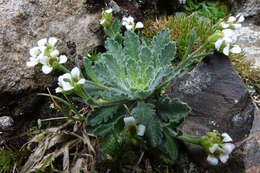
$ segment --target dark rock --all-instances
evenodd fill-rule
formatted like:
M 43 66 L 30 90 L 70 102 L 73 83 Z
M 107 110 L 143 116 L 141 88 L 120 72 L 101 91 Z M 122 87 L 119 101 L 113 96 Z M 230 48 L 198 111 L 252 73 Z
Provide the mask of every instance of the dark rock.
M 168 86 L 166 93 L 172 98 L 178 98 L 187 103 L 192 109 L 191 113 L 187 117 L 182 125 L 182 129 L 185 135 L 189 135 L 200 136 L 205 135 L 208 131 L 217 130 L 221 133 L 226 132 L 233 138 L 234 142 L 240 142 L 249 135 L 252 128 L 252 124 L 254 119 L 254 110 L 255 108 L 253 104 L 247 88 L 242 81 L 227 57 L 221 54 L 214 54 L 214 55 L 206 57 L 194 70 L 179 77 Z M 220 165 L 219 167 L 212 169 L 212 172 L 221 172 L 230 173 L 235 171 L 236 173 L 243 172 L 246 167 L 246 163 L 244 161 L 245 157 L 239 157 L 242 155 L 233 154 L 227 165 Z M 206 162 L 206 153 L 198 146 L 187 144 L 187 148 L 195 160 L 210 171 L 211 167 Z
M 12 128 L 14 124 L 14 121 L 11 117 L 7 116 L 1 116 L 0 119 L 0 129 L 6 131 L 11 129 L 9 128 Z

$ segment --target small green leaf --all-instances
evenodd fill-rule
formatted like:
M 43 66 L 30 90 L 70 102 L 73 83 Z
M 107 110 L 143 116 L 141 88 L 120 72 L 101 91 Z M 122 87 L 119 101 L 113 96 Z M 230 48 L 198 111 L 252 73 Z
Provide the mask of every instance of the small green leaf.
M 169 97 L 165 96 L 163 97 L 161 97 L 157 105 L 158 107 L 158 113 L 160 117 L 164 122 L 168 122 L 170 121 L 175 123 L 176 125 L 176 126 L 183 122 L 189 111 L 191 110 L 189 106 L 178 99 L 170 99 Z
M 164 133 L 164 138 L 165 136 L 164 140 L 165 138 L 163 145 L 161 145 L 160 149 L 170 158 L 170 162 L 168 159 L 166 160 L 172 164 L 178 159 L 178 147 L 176 143 L 176 140 L 169 135 L 165 132 Z
M 106 107 L 102 107 L 99 109 L 98 109 L 91 113 L 90 117 L 88 121 L 88 124 L 93 127 L 98 125 L 104 122 L 105 123 L 114 116 L 118 109 L 119 109 L 120 105 L 116 105 L 114 106 Z
M 41 129 L 42 126 L 41 119 L 38 119 L 37 121 L 38 129 Z

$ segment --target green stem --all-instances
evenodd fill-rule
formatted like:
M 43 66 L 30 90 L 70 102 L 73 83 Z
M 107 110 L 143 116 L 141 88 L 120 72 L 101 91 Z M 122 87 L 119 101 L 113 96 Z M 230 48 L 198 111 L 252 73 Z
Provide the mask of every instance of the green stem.
M 109 90 L 109 88 L 100 84 L 87 80 L 86 79 L 86 83 L 90 85 L 94 86 L 103 90 Z
M 54 69 L 56 69 L 62 71 L 66 73 L 70 73 L 70 72 L 67 68 L 60 64 L 56 64 L 54 67 Z

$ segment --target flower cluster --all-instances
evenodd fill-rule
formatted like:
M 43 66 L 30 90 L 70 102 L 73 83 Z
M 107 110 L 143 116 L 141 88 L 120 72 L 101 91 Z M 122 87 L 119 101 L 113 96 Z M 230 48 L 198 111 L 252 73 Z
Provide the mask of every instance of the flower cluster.
M 122 25 L 126 27 L 127 30 L 142 29 L 144 26 L 142 22 L 137 22 L 135 25 L 134 18 L 131 16 L 127 17 L 123 17 L 122 21 Z
M 64 55 L 60 55 L 59 57 L 59 52 L 56 48 L 55 50 L 55 44 L 57 43 L 57 39 L 54 37 L 50 37 L 49 39 L 45 38 L 38 41 L 38 46 L 36 47 L 31 48 L 29 52 L 30 54 L 30 59 L 27 63 L 26 65 L 29 67 L 33 67 L 39 64 L 43 65 L 42 66 L 42 72 L 46 74 L 50 73 L 57 64 L 62 64 L 67 62 L 67 57 Z
M 104 11 L 102 11 L 102 17 L 100 21 L 100 23 L 103 27 L 107 27 L 110 26 L 110 23 L 113 16 L 112 15 L 112 9 L 111 8 Z
M 241 22 L 245 21 L 244 20 L 244 17 L 240 14 L 236 16 L 237 17 L 231 16 L 227 19 L 229 20 L 220 23 L 217 31 L 210 37 L 209 36 L 209 41 L 214 43 L 216 50 L 222 52 L 226 55 L 228 56 L 230 52 L 235 54 L 240 53 L 241 53 L 242 50 L 241 49 L 238 45 L 235 44 L 237 40 L 236 30 L 241 28 L 242 27 Z
M 59 87 L 56 88 L 56 93 L 62 92 L 66 92 L 78 87 L 84 84 L 86 80 L 85 79 L 80 77 L 80 71 L 78 67 L 74 67 L 71 71 L 70 73 L 66 73 L 58 77 L 58 83 Z
M 207 161 L 212 165 L 214 165 L 214 166 L 218 164 L 219 160 L 223 163 L 225 163 L 228 161 L 229 157 L 229 156 L 234 149 L 235 147 L 235 145 L 230 142 L 232 142 L 232 138 L 226 133 L 222 133 L 221 135 L 216 131 L 212 131 L 214 132 L 209 132 L 204 136 L 201 137 L 200 141 L 201 145 L 208 153 Z
M 125 125 L 127 128 L 132 127 L 136 127 L 136 122 L 135 118 L 131 116 L 132 117 L 128 117 L 124 118 L 124 121 Z M 137 128 L 137 132 L 136 132 L 138 136 L 143 136 L 145 132 L 146 128 L 144 125 L 140 124 L 139 124 Z

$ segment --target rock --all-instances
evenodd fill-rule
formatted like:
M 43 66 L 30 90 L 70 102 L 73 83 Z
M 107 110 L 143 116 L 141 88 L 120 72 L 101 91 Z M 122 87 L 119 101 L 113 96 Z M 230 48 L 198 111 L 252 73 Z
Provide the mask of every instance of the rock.
M 103 44 L 103 39 L 102 30 L 100 26 L 99 21 L 101 10 L 94 13 L 88 13 L 86 7 L 85 0 L 64 0 L 60 1 L 38 0 L 3 0 L 0 4 L 0 9 L 1 13 L 0 18 L 0 77 L 0 110 L 5 110 L 7 114 L 12 116 L 13 109 L 10 105 L 22 105 L 18 102 L 23 102 L 23 109 L 29 110 L 32 105 L 28 105 L 37 102 L 30 100 L 35 97 L 29 96 L 32 91 L 36 93 L 44 88 L 53 86 L 53 77 L 50 75 L 44 75 L 39 69 L 29 68 L 25 65 L 29 58 L 29 49 L 37 44 L 37 41 L 42 38 L 53 36 L 57 37 L 59 40 L 57 46 L 61 53 L 66 54 L 72 61 L 77 54 L 82 55 L 92 48 L 99 46 Z M 28 96 L 31 99 L 25 99 L 24 96 Z M 23 112 L 17 112 L 14 114 L 23 114 Z M 25 108 L 27 104 L 30 108 Z M 9 113 L 7 109 L 12 109 Z M 7 102 L 1 100 L 7 100 Z
M 243 27 L 239 30 L 237 32 L 238 37 L 238 41 L 237 44 L 239 44 L 243 49 L 248 60 L 249 60 L 254 62 L 255 66 L 260 67 L 260 26 L 253 24 L 253 21 L 249 20 L 247 20 L 244 24 L 243 22 Z
M 0 129 L 2 130 L 6 130 L 4 131 L 9 130 L 10 130 L 10 128 L 14 125 L 14 121 L 11 117 L 7 116 L 1 116 L 0 119 Z
M 255 16 L 260 14 L 260 1 L 258 0 L 235 0 L 233 4 L 232 9 L 235 13 L 244 13 L 242 14 L 246 17 L 251 16 Z
M 172 98 L 178 98 L 187 103 L 192 109 L 191 113 L 186 118 L 182 126 L 183 133 L 186 135 L 200 136 L 205 135 L 208 131 L 217 130 L 221 133 L 226 132 L 232 137 L 234 142 L 238 143 L 245 139 L 249 135 L 252 128 L 252 124 L 254 119 L 254 107 L 247 88 L 243 83 L 228 58 L 221 54 L 214 54 L 214 55 L 206 57 L 194 70 L 179 77 L 168 86 L 166 93 Z M 245 157 L 240 157 L 241 155 L 233 154 L 227 165 L 221 165 L 216 168 L 210 167 L 206 162 L 206 154 L 201 147 L 190 144 L 187 144 L 187 148 L 193 159 L 212 172 L 223 172 L 227 173 L 232 172 L 241 173 L 246 169 L 246 164 L 244 161 Z M 260 157 L 255 159 L 255 161 L 259 161 Z

